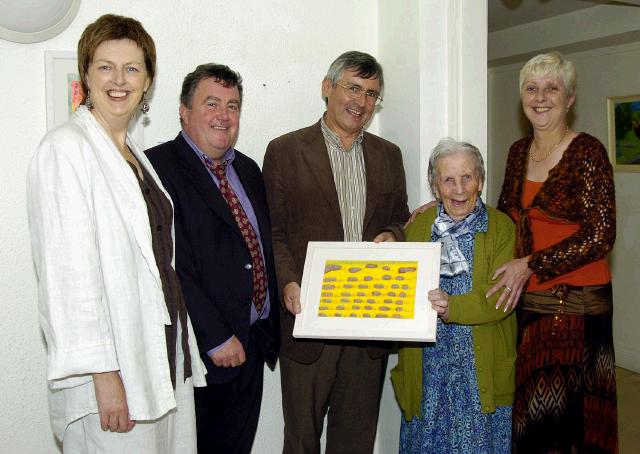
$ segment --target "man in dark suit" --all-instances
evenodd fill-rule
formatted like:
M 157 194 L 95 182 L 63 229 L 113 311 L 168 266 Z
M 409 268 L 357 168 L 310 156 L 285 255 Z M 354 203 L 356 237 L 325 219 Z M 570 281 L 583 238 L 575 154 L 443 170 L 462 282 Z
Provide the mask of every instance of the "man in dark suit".
M 180 115 L 182 130 L 174 140 L 148 150 L 147 155 L 173 201 L 175 216 L 176 268 L 193 324 L 200 351 L 207 368 L 207 387 L 198 389 L 195 393 L 198 451 L 202 453 L 249 453 L 256 433 L 262 394 L 264 362 L 275 363 L 279 346 L 278 302 L 271 239 L 271 228 L 263 180 L 258 166 L 253 160 L 233 148 L 238 136 L 242 96 L 241 76 L 224 65 L 206 64 L 199 66 L 184 79 L 180 100 Z
M 383 83 L 382 68 L 372 56 L 359 52 L 347 52 L 334 61 L 322 83 L 322 93 L 327 105 L 326 113 L 315 125 L 278 137 L 268 145 L 263 168 L 272 219 L 273 242 L 279 286 L 286 310 L 281 313 L 282 348 L 280 361 L 285 427 L 284 453 L 319 454 L 324 417 L 328 414 L 327 453 L 372 453 L 375 437 L 380 398 L 388 350 L 381 344 L 377 343 L 292 339 L 294 315 L 300 312 L 300 285 L 308 241 L 386 241 L 403 236 L 399 227 L 409 216 L 403 165 L 400 149 L 388 141 L 363 131 L 381 98 Z

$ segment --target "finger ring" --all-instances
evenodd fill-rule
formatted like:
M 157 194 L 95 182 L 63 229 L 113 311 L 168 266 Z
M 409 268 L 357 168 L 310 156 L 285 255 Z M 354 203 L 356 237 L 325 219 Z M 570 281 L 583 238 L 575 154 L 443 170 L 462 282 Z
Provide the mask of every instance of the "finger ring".
M 506 286 L 505 285 L 505 290 L 509 292 L 513 291 L 512 290 L 510 287 Z

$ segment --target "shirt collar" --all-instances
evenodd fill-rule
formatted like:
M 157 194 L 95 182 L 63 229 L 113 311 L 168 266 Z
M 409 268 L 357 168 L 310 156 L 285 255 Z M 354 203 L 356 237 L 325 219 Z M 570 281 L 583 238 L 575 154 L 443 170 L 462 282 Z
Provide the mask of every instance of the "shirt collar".
M 203 163 L 206 160 L 212 161 L 210 157 L 205 153 L 195 144 L 184 130 L 180 131 L 182 136 L 192 149 L 198 156 Z M 232 163 L 235 158 L 235 149 L 231 146 L 225 153 L 222 162 L 223 166 L 226 167 Z
M 339 138 L 326 124 L 325 120 L 326 112 L 321 118 L 320 123 L 322 132 L 326 140 L 334 147 L 339 149 L 343 149 L 341 142 Z M 358 144 L 362 143 L 363 137 L 363 130 L 361 129 L 358 135 L 352 144 Z

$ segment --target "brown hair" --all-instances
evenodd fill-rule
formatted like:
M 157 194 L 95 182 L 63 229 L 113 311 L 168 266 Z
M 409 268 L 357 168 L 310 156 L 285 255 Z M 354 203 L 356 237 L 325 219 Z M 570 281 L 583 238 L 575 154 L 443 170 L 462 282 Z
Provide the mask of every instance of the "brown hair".
M 243 88 L 242 79 L 239 73 L 231 69 L 226 65 L 211 63 L 198 65 L 195 70 L 187 75 L 183 82 L 180 98 L 180 102 L 188 108 L 192 108 L 192 99 L 195 91 L 200 82 L 205 79 L 212 78 L 224 87 L 237 87 L 240 98 L 240 104 L 242 104 Z
M 156 51 L 154 41 L 144 28 L 140 22 L 132 18 L 110 14 L 105 14 L 86 27 L 78 43 L 77 51 L 78 59 L 78 69 L 83 91 L 83 96 L 81 104 L 85 103 L 88 92 L 88 87 L 86 83 L 86 75 L 97 47 L 105 41 L 127 39 L 136 43 L 143 51 L 146 70 L 151 84 L 155 76 L 156 58 Z
M 195 70 L 187 75 L 183 81 L 180 97 L 180 103 L 191 110 L 192 104 L 193 96 L 200 82 L 206 79 L 211 78 L 226 88 L 231 87 L 237 87 L 239 94 L 240 107 L 241 107 L 243 98 L 243 83 L 242 78 L 239 73 L 233 70 L 226 65 L 213 63 L 208 63 L 197 66 Z M 183 123 L 182 116 L 180 118 L 181 126 Z

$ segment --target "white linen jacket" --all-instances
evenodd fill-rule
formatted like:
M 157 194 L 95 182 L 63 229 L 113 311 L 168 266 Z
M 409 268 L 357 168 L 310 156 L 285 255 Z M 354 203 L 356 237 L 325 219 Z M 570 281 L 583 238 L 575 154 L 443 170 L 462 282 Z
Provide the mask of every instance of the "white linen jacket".
M 133 420 L 155 420 L 176 407 L 167 356 L 165 326 L 171 324 L 153 251 L 147 208 L 136 177 L 106 132 L 85 107 L 81 105 L 70 120 L 45 135 L 29 167 L 27 182 L 28 212 L 32 250 L 38 282 L 40 323 L 46 340 L 52 426 L 57 437 L 61 440 L 68 424 L 90 413 L 98 413 L 91 373 L 119 370 L 125 388 L 129 412 Z M 194 386 L 205 386 L 204 368 L 189 320 L 189 342 Z M 127 143 L 139 162 L 162 188 L 160 180 L 144 154 L 128 136 Z

